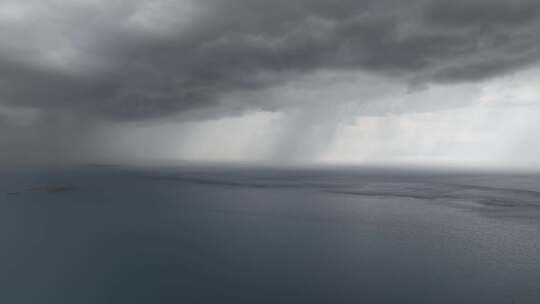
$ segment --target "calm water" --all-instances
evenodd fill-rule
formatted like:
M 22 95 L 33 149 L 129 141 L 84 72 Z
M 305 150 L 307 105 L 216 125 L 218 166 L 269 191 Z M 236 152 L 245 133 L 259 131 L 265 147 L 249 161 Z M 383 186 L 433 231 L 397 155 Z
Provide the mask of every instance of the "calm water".
M 540 176 L 516 175 L 437 173 L 379 170 L 294 170 L 231 168 L 147 168 L 82 167 L 66 169 L 0 171 L 0 303 L 351 303 L 540 303 Z

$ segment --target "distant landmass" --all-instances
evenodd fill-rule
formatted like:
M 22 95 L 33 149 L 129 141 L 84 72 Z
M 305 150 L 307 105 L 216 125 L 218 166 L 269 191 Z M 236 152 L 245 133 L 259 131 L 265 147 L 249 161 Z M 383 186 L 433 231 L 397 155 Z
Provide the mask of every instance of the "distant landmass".
M 30 191 L 37 192 L 57 193 L 60 192 L 65 192 L 70 191 L 74 189 L 74 187 L 67 185 L 48 185 L 50 186 L 34 187 L 28 190 Z
M 33 187 L 26 190 L 28 192 L 35 192 L 54 193 L 58 193 L 71 191 L 75 189 L 73 186 L 67 185 L 46 185 L 48 186 L 43 186 Z M 17 196 L 22 194 L 24 192 L 20 191 L 11 191 L 6 193 L 6 195 L 11 196 Z

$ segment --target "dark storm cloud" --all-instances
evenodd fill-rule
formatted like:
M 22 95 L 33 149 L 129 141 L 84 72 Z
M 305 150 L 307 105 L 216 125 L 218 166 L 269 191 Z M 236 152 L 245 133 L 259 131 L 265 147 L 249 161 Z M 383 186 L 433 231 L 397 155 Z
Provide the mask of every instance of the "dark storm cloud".
M 540 16 L 540 2 L 533 0 L 503 1 L 497 0 L 463 1 L 465 0 L 445 1 L 435 1 L 427 10 L 426 16 L 428 21 L 433 24 L 442 26 L 457 27 L 495 26 L 512 27 L 523 26 L 535 22 Z
M 120 120 L 150 119 L 199 110 L 218 111 L 217 115 L 224 115 L 232 111 L 221 99 L 225 94 L 241 90 L 255 91 L 284 83 L 291 77 L 319 70 L 368 72 L 408 82 L 450 82 L 473 81 L 490 77 L 533 63 L 540 57 L 540 28 L 536 21 L 540 8 L 536 1 L 507 2 L 495 1 L 340 1 L 306 0 L 297 1 L 235 0 L 203 0 L 190 3 L 183 1 L 161 1 L 103 2 L 96 6 L 71 4 L 64 8 L 47 1 L 33 3 L 40 8 L 27 22 L 32 26 L 4 21 L 0 51 L 0 104 L 67 110 L 84 116 Z M 242 107 L 267 108 L 264 100 L 253 100 Z M 182 13 L 186 6 L 193 10 Z

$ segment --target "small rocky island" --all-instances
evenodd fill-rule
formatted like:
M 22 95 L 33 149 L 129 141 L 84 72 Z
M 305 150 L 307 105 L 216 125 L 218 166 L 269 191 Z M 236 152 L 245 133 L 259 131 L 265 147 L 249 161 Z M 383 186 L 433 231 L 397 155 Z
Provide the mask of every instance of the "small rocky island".
M 45 186 L 40 186 L 29 188 L 25 191 L 29 192 L 33 192 L 52 193 L 59 193 L 71 191 L 75 189 L 73 186 L 67 185 L 49 185 Z M 7 196 L 18 196 L 23 194 L 23 191 L 11 191 L 6 193 Z
M 28 190 L 34 192 L 39 192 L 54 193 L 65 192 L 70 191 L 74 189 L 74 187 L 67 185 L 47 185 L 49 186 L 35 187 L 34 187 Z

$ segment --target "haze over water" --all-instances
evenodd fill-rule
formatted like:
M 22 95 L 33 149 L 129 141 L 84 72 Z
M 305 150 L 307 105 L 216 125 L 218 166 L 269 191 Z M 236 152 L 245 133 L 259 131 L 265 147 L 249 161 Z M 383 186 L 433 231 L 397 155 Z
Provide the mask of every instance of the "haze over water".
M 540 296 L 540 176 L 529 174 L 468 173 L 378 169 L 292 169 L 213 167 L 152 167 L 138 168 L 89 166 L 55 169 L 4 171 L 0 177 L 0 239 L 2 243 L 0 254 L 0 302 L 5 303 L 491 303 L 538 303 Z

